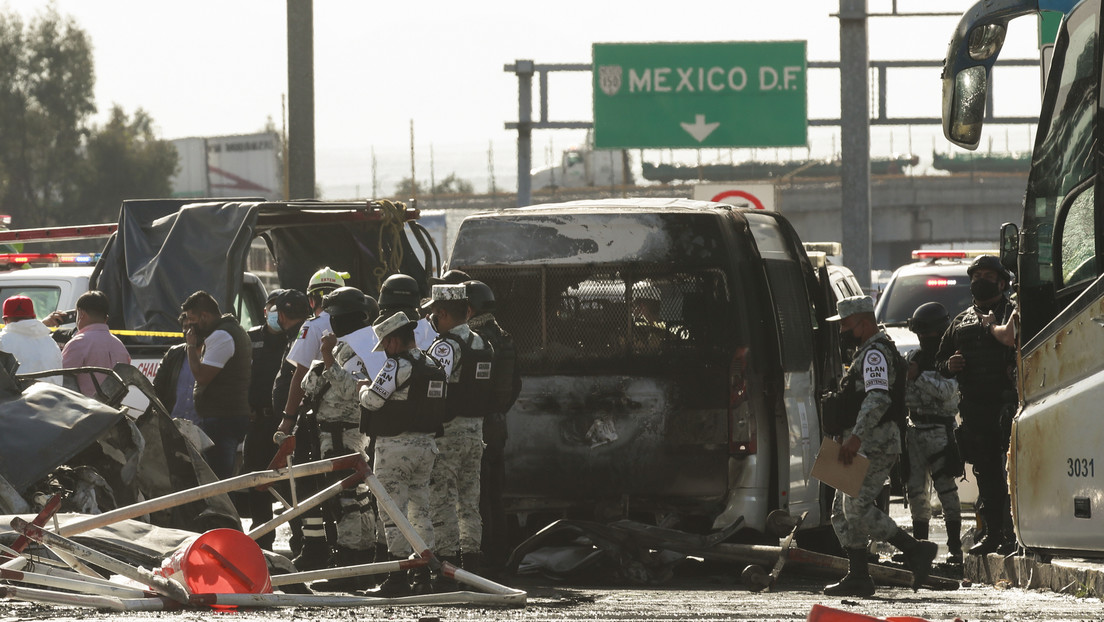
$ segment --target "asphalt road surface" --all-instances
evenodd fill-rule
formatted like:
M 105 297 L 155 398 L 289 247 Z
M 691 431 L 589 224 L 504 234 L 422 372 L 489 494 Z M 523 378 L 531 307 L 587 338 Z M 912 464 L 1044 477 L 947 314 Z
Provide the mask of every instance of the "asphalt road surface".
M 222 619 L 243 622 L 278 620 L 344 621 L 371 618 L 403 620 L 723 620 L 804 621 L 815 603 L 855 614 L 875 616 L 913 616 L 928 620 L 998 620 L 1006 622 L 1023 621 L 1079 621 L 1104 619 L 1104 606 L 1098 598 L 980 585 L 966 586 L 954 591 L 913 590 L 905 588 L 880 588 L 874 598 L 826 598 L 820 592 L 824 580 L 799 575 L 783 576 L 772 592 L 751 592 L 740 583 L 737 568 L 697 564 L 691 559 L 670 584 L 654 588 L 559 584 L 543 577 L 515 577 L 504 582 L 527 591 L 529 599 L 525 608 L 503 609 L 469 606 L 386 606 L 318 609 L 301 607 L 279 609 L 239 611 Z M 0 622 L 19 620 L 106 620 L 131 622 L 210 619 L 215 613 L 207 609 L 154 613 L 117 613 L 6 601 L 0 603 Z

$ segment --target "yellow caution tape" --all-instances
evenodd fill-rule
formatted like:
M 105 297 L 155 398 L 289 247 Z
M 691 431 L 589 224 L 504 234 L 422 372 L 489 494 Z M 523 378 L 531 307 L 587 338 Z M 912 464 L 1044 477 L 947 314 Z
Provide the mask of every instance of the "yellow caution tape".
M 111 333 L 116 335 L 133 336 L 167 337 L 183 338 L 183 332 L 153 331 L 129 330 L 110 330 Z M 52 331 L 55 331 L 62 327 L 47 327 Z M 0 323 L 0 328 L 4 327 L 4 323 Z
M 131 330 L 111 330 L 110 332 L 115 335 L 136 336 L 167 337 L 173 337 L 182 338 L 184 333 L 180 332 L 152 331 Z

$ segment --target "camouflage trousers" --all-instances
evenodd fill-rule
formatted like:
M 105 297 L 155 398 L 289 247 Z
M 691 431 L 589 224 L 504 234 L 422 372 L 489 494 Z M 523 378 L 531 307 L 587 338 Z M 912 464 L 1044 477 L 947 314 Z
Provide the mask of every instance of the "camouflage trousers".
M 433 513 L 433 529 L 436 542 L 436 550 L 442 555 L 456 556 L 461 552 L 476 553 L 481 551 L 482 522 L 479 510 L 481 462 L 484 447 L 481 418 L 458 417 L 452 421 L 444 424 L 444 436 L 436 440 L 440 452 L 434 464 L 430 484 Z
M 866 548 L 871 538 L 881 541 L 885 541 L 896 533 L 898 527 L 894 520 L 875 505 L 875 501 L 881 492 L 889 476 L 890 469 L 899 457 L 898 453 L 868 452 L 870 465 L 858 496 L 853 498 L 837 490 L 833 502 L 831 521 L 840 544 L 845 550 Z
M 934 426 L 909 427 L 906 436 L 909 459 L 909 476 L 907 484 L 907 496 L 913 521 L 929 521 L 932 515 L 928 486 L 928 482 L 930 477 L 942 505 L 945 521 L 961 521 L 961 509 L 957 486 L 954 476 L 950 474 L 947 464 L 946 451 L 949 443 L 955 441 L 948 438 L 948 427 Z
M 370 549 L 377 540 L 377 526 L 374 513 L 371 507 L 371 494 L 366 484 L 357 484 L 354 489 L 344 490 L 329 502 L 335 524 L 337 537 L 335 544 L 349 549 L 364 550 Z M 335 443 L 335 434 L 328 431 L 321 431 L 319 435 L 319 450 L 322 457 L 327 458 L 358 452 L 365 455 L 369 440 L 356 426 L 342 431 L 340 443 Z M 346 474 L 334 474 L 334 477 L 327 479 L 327 485 L 340 480 Z
M 435 548 L 435 542 L 429 493 L 429 482 L 438 449 L 432 434 L 416 433 L 405 433 L 390 437 L 377 437 L 375 443 L 374 472 L 395 504 L 404 514 L 431 551 Z M 412 552 L 411 547 L 381 504 L 380 513 L 385 529 L 388 552 L 395 556 L 406 557 Z

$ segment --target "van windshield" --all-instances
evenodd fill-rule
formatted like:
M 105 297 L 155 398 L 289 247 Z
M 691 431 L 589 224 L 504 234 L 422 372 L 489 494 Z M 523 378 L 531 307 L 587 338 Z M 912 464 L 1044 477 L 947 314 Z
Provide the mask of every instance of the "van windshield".
M 470 267 L 481 264 L 559 264 L 642 262 L 659 264 L 668 263 L 684 265 L 716 265 L 724 261 L 724 247 L 718 215 L 711 213 L 692 214 L 684 212 L 657 213 L 610 210 L 606 212 L 568 213 L 540 213 L 496 214 L 488 218 L 474 217 L 465 220 L 452 251 L 449 265 Z

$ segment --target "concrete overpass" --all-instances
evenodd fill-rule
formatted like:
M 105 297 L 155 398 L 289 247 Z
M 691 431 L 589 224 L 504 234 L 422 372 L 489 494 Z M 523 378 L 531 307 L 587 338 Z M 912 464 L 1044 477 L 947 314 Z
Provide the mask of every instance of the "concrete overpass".
M 909 261 L 911 251 L 927 244 L 971 243 L 997 248 L 999 227 L 1003 222 L 1021 222 L 1026 174 L 974 174 L 949 176 L 888 176 L 871 178 L 873 269 L 892 269 Z M 805 241 L 838 241 L 841 236 L 841 190 L 839 179 L 810 179 L 777 184 L 776 203 Z M 517 195 L 503 193 L 495 195 L 442 195 L 420 198 L 417 206 L 422 209 L 442 209 L 447 211 L 447 238 L 441 253 L 446 254 L 461 220 L 476 211 L 514 207 Z M 668 196 L 690 198 L 692 185 L 608 187 L 533 192 L 533 204 L 625 196 Z

